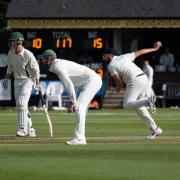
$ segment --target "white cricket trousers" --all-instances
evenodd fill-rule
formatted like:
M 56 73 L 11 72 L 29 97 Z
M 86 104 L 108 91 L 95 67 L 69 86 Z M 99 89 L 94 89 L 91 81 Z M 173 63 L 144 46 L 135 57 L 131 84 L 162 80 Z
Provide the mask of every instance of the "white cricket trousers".
M 83 139 L 84 141 L 85 137 L 85 124 L 87 112 L 89 105 L 96 94 L 101 87 L 102 85 L 102 81 L 99 75 L 93 75 L 89 81 L 84 86 L 78 97 L 77 102 L 77 106 L 76 117 L 77 123 L 76 125 L 74 138 Z
M 149 113 L 146 107 L 148 103 L 148 98 L 144 96 L 147 91 L 148 85 L 148 80 L 145 74 L 141 76 L 135 77 L 132 81 L 127 83 L 126 88 L 125 96 L 124 98 L 123 107 L 126 109 L 135 109 L 135 110 L 139 116 L 140 116 L 147 126 L 147 127 L 151 129 L 155 129 L 158 127 Z
M 18 130 L 22 130 L 27 134 L 31 133 L 30 132 L 31 126 L 32 128 L 32 123 L 29 111 L 28 110 L 28 103 L 31 95 L 32 87 L 32 83 L 31 79 L 25 79 L 23 80 L 16 80 L 14 81 L 15 95 L 16 107 L 18 111 Z

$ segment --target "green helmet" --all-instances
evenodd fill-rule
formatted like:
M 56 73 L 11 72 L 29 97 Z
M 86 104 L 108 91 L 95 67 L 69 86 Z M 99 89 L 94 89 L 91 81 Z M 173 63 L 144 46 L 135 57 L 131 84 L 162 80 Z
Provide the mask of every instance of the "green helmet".
M 11 33 L 9 40 L 10 41 L 24 41 L 24 38 L 22 33 L 18 32 L 15 32 Z
M 57 58 L 57 56 L 55 52 L 53 50 L 49 49 L 47 50 L 45 50 L 42 55 L 42 58 L 45 59 L 52 59 L 53 60 Z

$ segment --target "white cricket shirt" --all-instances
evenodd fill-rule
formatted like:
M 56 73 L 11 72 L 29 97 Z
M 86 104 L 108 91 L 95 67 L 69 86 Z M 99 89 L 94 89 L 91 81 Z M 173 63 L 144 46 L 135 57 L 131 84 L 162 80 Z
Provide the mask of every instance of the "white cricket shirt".
M 51 65 L 49 69 L 49 71 L 55 73 L 59 78 L 67 89 L 68 89 L 69 93 L 69 94 L 74 101 L 76 101 L 76 98 L 74 86 L 76 87 L 80 87 L 88 83 L 94 76 L 98 76 L 98 74 L 94 72 L 94 71 L 87 67 L 76 63 L 74 62 L 62 59 L 55 59 Z
M 39 79 L 39 66 L 33 54 L 28 50 L 24 48 L 23 49 L 20 53 L 16 54 L 14 49 L 11 49 L 8 54 L 8 64 L 7 73 L 10 74 L 13 72 L 14 76 L 14 78 L 18 80 L 30 78 L 35 79 Z
M 135 58 L 135 54 L 133 53 L 128 53 L 118 56 L 114 56 L 110 63 L 109 62 L 108 68 L 111 75 L 112 76 L 116 74 L 119 74 L 122 78 L 125 84 L 126 83 L 127 83 L 134 79 L 136 76 L 143 73 L 143 71 L 133 62 Z

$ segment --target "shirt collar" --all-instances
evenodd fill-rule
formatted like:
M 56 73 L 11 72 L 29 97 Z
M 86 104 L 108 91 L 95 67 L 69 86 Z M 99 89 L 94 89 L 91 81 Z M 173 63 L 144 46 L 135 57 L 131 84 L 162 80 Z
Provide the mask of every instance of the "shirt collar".
M 22 51 L 19 53 L 17 53 L 23 55 L 25 50 L 23 46 L 22 48 Z

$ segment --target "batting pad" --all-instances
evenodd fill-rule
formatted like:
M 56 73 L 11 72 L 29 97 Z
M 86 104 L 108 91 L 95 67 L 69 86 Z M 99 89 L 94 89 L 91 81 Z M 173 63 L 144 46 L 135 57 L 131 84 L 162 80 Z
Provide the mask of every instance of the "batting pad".
M 28 110 L 26 109 L 19 109 L 18 116 L 18 129 L 20 129 L 24 131 L 24 132 L 28 134 L 28 120 L 29 122 L 28 114 Z

